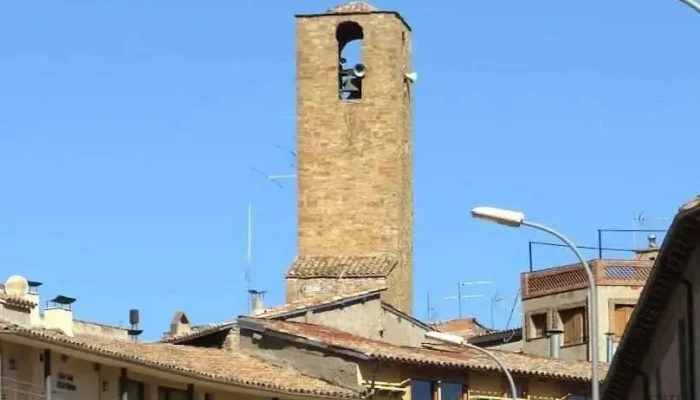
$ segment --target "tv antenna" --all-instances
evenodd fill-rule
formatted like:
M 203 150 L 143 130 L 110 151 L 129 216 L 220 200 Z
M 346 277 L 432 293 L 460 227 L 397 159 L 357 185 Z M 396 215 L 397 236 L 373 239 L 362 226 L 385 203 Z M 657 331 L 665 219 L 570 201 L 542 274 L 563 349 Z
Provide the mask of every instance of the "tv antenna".
M 270 175 L 256 168 L 251 166 L 251 170 L 263 176 L 266 180 L 271 182 L 283 190 L 285 189 L 283 185 L 279 182 L 280 180 L 296 178 L 297 174 L 275 175 Z
M 247 213 L 247 227 L 246 250 L 246 260 L 244 272 L 244 278 L 246 286 L 246 296 L 243 297 L 246 298 L 246 305 L 248 305 L 247 297 L 251 290 L 251 280 L 252 258 L 252 236 L 253 214 L 253 210 L 252 203 L 249 203 Z
M 432 307 L 431 300 L 430 291 L 427 291 L 427 321 L 429 322 L 433 322 L 437 320 L 437 312 L 433 306 Z
M 514 298 L 513 302 L 508 319 L 506 323 L 505 329 L 507 330 L 509 327 L 512 320 L 512 318 L 518 303 L 518 299 L 520 295 L 521 291 L 519 288 Z
M 633 218 L 633 227 L 632 231 L 633 239 L 633 249 L 637 249 L 637 237 L 636 235 L 638 231 L 646 226 L 647 221 L 661 222 L 662 221 L 667 222 L 665 221 L 670 221 L 670 218 L 658 217 L 648 217 L 644 211 L 642 211 Z
M 297 152 L 286 147 L 282 146 L 278 144 L 275 144 L 274 147 L 291 155 L 295 160 L 297 156 Z M 296 167 L 295 163 L 291 163 L 288 165 L 292 168 L 296 168 Z
M 498 303 L 500 303 L 503 299 L 499 296 L 498 289 L 495 294 L 491 297 L 491 329 L 495 330 L 495 313 Z
M 462 287 L 467 286 L 481 285 L 485 284 L 489 284 L 494 283 L 489 281 L 472 281 L 468 282 L 458 282 L 457 296 L 448 296 L 443 298 L 443 300 L 457 300 L 458 306 L 458 315 L 460 319 L 462 316 L 462 299 L 470 299 L 481 298 L 484 296 L 479 294 L 467 295 L 462 294 Z

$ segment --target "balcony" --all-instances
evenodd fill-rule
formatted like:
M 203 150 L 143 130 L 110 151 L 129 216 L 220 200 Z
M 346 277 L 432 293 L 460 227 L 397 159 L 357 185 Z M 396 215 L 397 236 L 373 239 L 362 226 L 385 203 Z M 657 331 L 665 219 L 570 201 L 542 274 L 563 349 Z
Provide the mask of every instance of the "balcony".
M 525 299 L 588 288 L 588 280 L 582 265 L 579 263 L 531 272 L 521 274 L 522 299 Z M 598 285 L 607 286 L 634 286 L 643 287 L 650 274 L 654 260 L 614 260 L 599 259 L 588 262 Z
M 3 376 L 1 378 L 0 400 L 42 400 L 46 399 L 46 395 L 43 384 L 39 384 L 31 382 L 17 380 L 9 377 Z M 60 393 L 55 390 L 51 397 L 52 400 L 61 400 Z
M 502 400 L 513 399 L 507 393 L 495 392 L 490 392 L 475 390 L 469 390 L 467 394 L 467 400 Z M 576 396 L 569 394 L 559 397 L 553 397 L 533 396 L 527 395 L 527 396 L 518 398 L 517 400 L 585 400 L 585 396 Z

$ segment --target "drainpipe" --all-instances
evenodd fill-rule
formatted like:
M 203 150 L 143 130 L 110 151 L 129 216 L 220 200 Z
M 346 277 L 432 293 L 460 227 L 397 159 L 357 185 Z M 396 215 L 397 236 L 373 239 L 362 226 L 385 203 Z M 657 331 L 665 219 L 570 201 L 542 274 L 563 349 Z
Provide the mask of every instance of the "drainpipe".
M 614 343 L 613 339 L 614 337 L 614 333 L 610 332 L 605 334 L 606 336 L 606 363 L 610 364 L 613 358 L 614 352 L 614 347 L 613 349 Z
M 3 355 L 2 342 L 0 342 L 0 395 L 2 395 L 3 391 L 3 379 L 4 373 L 3 368 L 4 360 Z
M 549 332 L 550 341 L 549 339 L 550 351 L 550 357 L 554 359 L 560 359 L 561 338 L 563 331 L 560 329 L 551 329 Z
M 119 383 L 119 400 L 128 400 L 128 373 L 126 368 L 121 368 L 120 372 Z
M 44 369 L 45 391 L 45 400 L 52 400 L 53 389 L 52 376 L 52 363 L 51 358 L 52 354 L 50 349 L 44 349 Z
M 685 286 L 686 298 L 686 318 L 688 322 L 687 327 L 688 349 L 688 355 L 689 353 L 688 362 L 689 375 L 692 377 L 689 381 L 690 398 L 696 398 L 695 366 L 695 359 L 694 355 L 696 350 L 694 334 L 695 330 L 694 305 L 694 284 L 685 278 L 681 278 L 681 283 Z

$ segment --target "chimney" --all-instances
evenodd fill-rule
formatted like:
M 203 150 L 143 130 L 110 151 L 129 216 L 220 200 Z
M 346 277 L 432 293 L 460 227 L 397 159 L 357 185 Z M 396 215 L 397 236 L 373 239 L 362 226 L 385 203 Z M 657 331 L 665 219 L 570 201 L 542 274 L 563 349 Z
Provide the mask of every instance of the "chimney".
M 58 330 L 69 336 L 73 337 L 73 319 L 72 304 L 77 300 L 60 294 L 53 299 L 47 302 L 46 308 L 44 312 L 43 321 L 45 328 Z
M 175 314 L 171 321 L 170 327 L 170 331 L 166 334 L 168 337 L 172 337 L 184 334 L 189 334 L 192 330 L 191 325 L 188 318 L 184 312 L 185 311 L 178 310 Z
M 656 240 L 657 238 L 655 234 L 650 234 L 648 237 L 648 247 L 651 248 L 655 248 L 657 247 Z
M 550 348 L 550 357 L 554 359 L 559 359 L 560 357 L 561 340 L 563 332 L 561 329 L 551 329 L 549 332 L 550 342 L 549 340 Z
M 39 304 L 40 304 L 40 297 L 38 289 L 43 284 L 41 282 L 33 281 L 28 281 L 28 291 L 25 298 L 37 305 L 31 309 L 30 314 L 30 326 L 39 326 L 42 322 Z
M 249 292 L 251 299 L 251 304 L 250 315 L 254 316 L 258 315 L 264 312 L 264 296 L 267 291 L 249 290 Z
M 138 309 L 130 309 L 129 316 L 130 328 L 127 333 L 130 340 L 135 342 L 138 341 L 138 337 L 143 333 L 143 330 L 140 330 L 138 326 L 140 321 L 140 313 Z
M 650 234 L 647 239 L 648 239 L 648 247 L 644 249 L 636 250 L 636 259 L 643 260 L 654 261 L 659 253 L 659 249 L 657 243 L 657 238 L 655 234 Z

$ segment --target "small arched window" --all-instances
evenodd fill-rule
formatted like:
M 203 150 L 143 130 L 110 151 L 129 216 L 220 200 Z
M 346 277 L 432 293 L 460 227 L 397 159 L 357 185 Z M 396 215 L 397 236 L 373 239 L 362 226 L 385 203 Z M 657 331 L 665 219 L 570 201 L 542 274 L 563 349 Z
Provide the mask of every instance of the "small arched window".
M 338 25 L 336 31 L 336 37 L 338 44 L 338 74 L 339 98 L 345 100 L 362 99 L 362 83 L 365 73 L 365 66 L 362 62 L 362 41 L 364 38 L 363 28 L 357 23 L 352 21 L 345 21 Z

